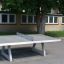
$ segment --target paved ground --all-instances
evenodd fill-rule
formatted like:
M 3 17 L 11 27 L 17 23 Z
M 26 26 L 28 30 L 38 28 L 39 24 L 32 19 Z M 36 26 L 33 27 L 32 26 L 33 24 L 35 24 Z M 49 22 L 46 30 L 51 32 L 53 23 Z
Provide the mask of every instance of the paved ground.
M 45 48 L 47 53 L 47 56 L 45 57 L 31 51 L 31 46 L 33 45 L 27 45 L 25 49 L 24 45 L 23 47 L 21 46 L 17 49 L 12 49 L 13 58 L 13 62 L 10 62 L 5 59 L 1 56 L 1 53 L 0 56 L 0 64 L 64 64 L 64 40 L 60 41 L 62 42 L 50 43 L 45 44 Z M 40 45 L 36 45 L 38 46 L 36 47 L 40 49 Z

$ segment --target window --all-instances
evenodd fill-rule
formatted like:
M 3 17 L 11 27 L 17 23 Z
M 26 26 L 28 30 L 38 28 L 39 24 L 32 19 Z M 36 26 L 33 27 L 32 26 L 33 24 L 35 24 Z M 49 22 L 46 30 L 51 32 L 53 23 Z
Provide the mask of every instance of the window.
M 1 17 L 2 19 L 0 23 L 3 24 L 1 23 L 6 24 L 12 24 L 16 23 L 16 18 L 15 14 L 1 14 Z
M 21 23 L 24 24 L 32 24 L 36 23 L 36 17 L 33 15 L 22 15 L 21 18 Z
M 9 21 L 10 23 L 14 23 L 15 21 L 15 16 L 13 15 L 9 15 Z
M 46 16 L 46 23 L 49 24 L 53 24 L 57 23 L 57 16 L 48 16 L 48 19 Z
M 64 23 L 64 17 L 62 17 L 62 23 Z
M 26 23 L 27 19 L 26 15 L 22 15 L 22 19 L 21 17 L 22 23 Z
M 34 18 L 34 23 L 37 23 L 37 20 L 35 15 Z
M 54 17 L 54 23 L 57 23 L 57 17 Z
M 33 16 L 28 16 L 28 23 L 32 23 L 33 21 Z
M 50 16 L 49 21 L 49 23 L 53 23 L 53 16 Z
M 22 19 L 22 25 L 23 23 L 26 24 L 36 24 L 37 22 L 36 16 L 34 15 L 22 15 L 21 18 L 22 16 L 21 21 Z M 46 16 L 45 21 L 47 24 L 57 24 L 57 16 Z
M 45 17 L 45 22 L 48 23 L 48 16 Z
M 7 15 L 3 14 L 2 17 L 2 23 L 7 23 Z

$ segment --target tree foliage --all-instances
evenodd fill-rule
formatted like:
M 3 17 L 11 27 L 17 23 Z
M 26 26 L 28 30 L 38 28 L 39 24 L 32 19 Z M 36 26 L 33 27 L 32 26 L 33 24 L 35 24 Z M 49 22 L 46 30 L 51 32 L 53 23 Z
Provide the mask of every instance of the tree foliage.
M 33 13 L 39 12 L 39 8 L 41 7 L 42 9 L 41 13 L 42 11 L 43 14 L 48 12 L 51 8 L 58 8 L 60 12 L 64 14 L 64 0 L 4 0 L 3 4 L 3 8 L 1 9 L 5 9 L 13 12 L 21 13 L 24 8 L 26 11 L 26 13 L 30 13 L 28 14 Z
M 2 7 L 3 11 L 5 9 L 10 11 L 19 13 L 20 12 L 21 13 L 24 8 L 26 11 L 26 13 L 36 13 L 37 10 L 39 13 L 39 9 L 41 6 L 42 10 L 41 12 L 43 13 L 47 13 L 48 11 L 49 9 L 50 11 L 51 5 L 50 6 L 51 1 L 49 0 L 4 0 L 3 5 L 3 9 Z
M 64 0 L 58 0 L 59 8 L 60 14 L 61 12 L 64 16 Z
M 64 0 L 50 0 L 51 2 L 51 7 L 53 8 L 57 8 L 58 9 L 60 13 L 64 14 Z

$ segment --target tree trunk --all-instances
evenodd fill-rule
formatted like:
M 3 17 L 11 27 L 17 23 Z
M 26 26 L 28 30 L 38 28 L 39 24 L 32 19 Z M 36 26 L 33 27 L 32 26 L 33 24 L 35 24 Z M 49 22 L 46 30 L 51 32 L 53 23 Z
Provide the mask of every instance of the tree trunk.
M 40 34 L 44 34 L 45 32 L 45 19 L 44 21 L 45 17 L 42 15 L 38 15 L 36 16 L 37 18 L 37 32 Z
M 21 26 L 20 28 L 21 24 L 20 26 L 21 20 L 21 14 L 16 14 L 16 19 L 17 27 L 17 31 L 21 31 Z

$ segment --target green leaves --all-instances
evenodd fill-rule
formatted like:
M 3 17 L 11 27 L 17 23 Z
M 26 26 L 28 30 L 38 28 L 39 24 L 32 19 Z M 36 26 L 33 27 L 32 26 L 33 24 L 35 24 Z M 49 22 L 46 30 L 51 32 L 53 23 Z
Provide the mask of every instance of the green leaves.
M 4 0 L 3 5 L 3 10 L 8 10 L 14 12 L 21 12 L 21 8 L 22 10 L 21 6 L 22 2 L 23 4 L 23 0 Z
M 60 14 L 61 12 L 64 16 L 64 0 L 59 0 L 59 8 Z
M 38 12 L 36 11 L 40 12 L 39 8 L 41 7 L 42 9 L 41 13 L 42 12 L 44 14 L 48 13 L 48 11 L 52 8 L 58 8 L 63 14 L 64 10 L 64 0 L 4 0 L 3 7 L 3 11 L 5 9 L 10 11 L 18 13 L 22 13 L 22 9 L 23 10 L 27 11 L 25 13 L 29 14 L 33 13 L 31 14 Z

